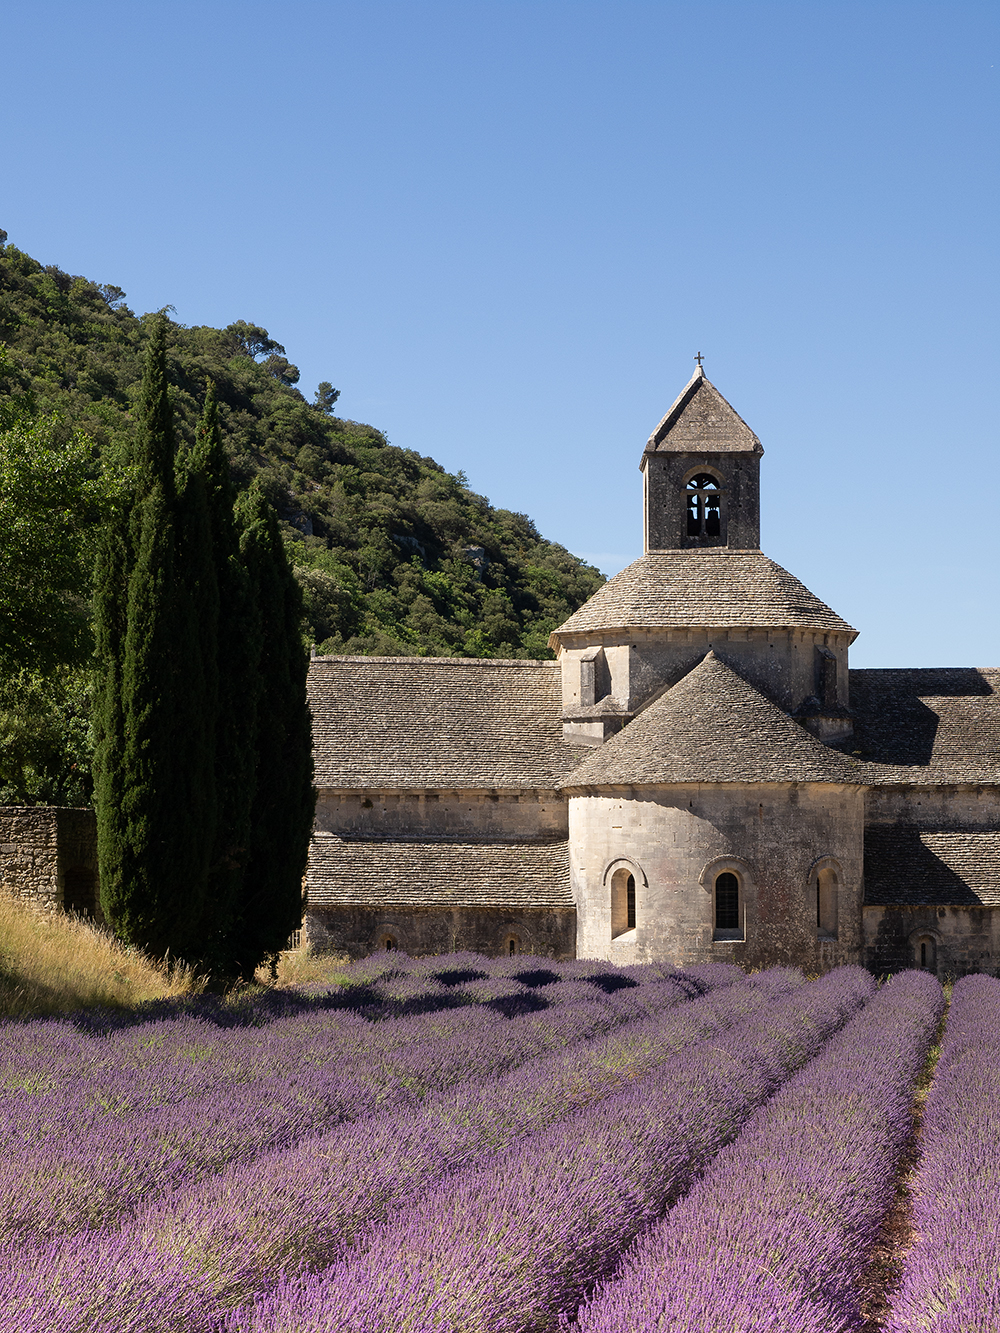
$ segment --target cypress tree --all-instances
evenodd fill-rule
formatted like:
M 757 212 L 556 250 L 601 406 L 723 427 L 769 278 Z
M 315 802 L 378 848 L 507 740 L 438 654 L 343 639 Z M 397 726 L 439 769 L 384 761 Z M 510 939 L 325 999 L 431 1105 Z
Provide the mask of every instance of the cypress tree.
M 238 972 L 233 950 L 234 923 L 249 855 L 256 763 L 255 736 L 260 688 L 260 616 L 247 571 L 242 560 L 234 511 L 236 497 L 221 437 L 214 384 L 210 383 L 195 444 L 187 460 L 190 477 L 204 485 L 218 598 L 218 626 L 215 650 L 216 699 L 214 713 L 215 745 L 214 773 L 217 819 L 202 925 L 201 957 L 210 970 L 224 976 Z
M 280 952 L 302 919 L 302 886 L 315 807 L 311 727 L 306 691 L 308 660 L 301 633 L 303 598 L 285 556 L 275 513 L 256 481 L 237 501 L 241 554 L 252 585 L 259 614 L 260 692 L 254 739 L 256 784 L 251 812 L 249 852 L 232 938 L 234 962 L 240 974 L 249 979 L 261 961 Z
M 189 955 L 197 949 L 215 832 L 214 747 L 214 625 L 217 597 L 205 485 L 189 477 L 179 498 L 174 476 L 175 448 L 166 366 L 166 320 L 160 316 L 153 328 L 146 351 L 133 458 L 135 490 L 121 552 L 113 552 L 114 533 L 105 534 L 96 596 L 99 651 L 95 769 L 95 783 L 102 908 L 119 936 L 155 954 Z

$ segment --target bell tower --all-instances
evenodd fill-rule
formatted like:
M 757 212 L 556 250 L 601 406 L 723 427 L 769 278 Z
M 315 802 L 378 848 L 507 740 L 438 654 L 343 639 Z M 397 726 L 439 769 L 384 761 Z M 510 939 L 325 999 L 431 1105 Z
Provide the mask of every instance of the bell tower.
M 759 549 L 759 464 L 763 449 L 758 438 L 705 376 L 700 363 L 694 375 L 649 438 L 639 467 L 644 474 L 644 548 L 646 552 L 699 548 Z

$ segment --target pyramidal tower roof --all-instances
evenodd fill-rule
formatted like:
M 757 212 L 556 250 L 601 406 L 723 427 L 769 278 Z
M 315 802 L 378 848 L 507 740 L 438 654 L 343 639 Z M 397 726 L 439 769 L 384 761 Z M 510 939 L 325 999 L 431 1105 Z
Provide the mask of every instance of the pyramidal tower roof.
M 710 650 L 699 664 L 616 735 L 592 752 L 564 782 L 564 788 L 671 784 L 676 783 L 826 782 L 859 785 L 867 781 L 862 764 L 822 744 L 760 693 Z
M 552 647 L 565 634 L 608 630 L 706 627 L 715 629 L 751 627 L 770 629 L 803 629 L 840 632 L 856 637 L 857 632 L 797 579 L 758 550 L 696 549 L 646 553 L 603 585 L 552 634 Z
M 643 454 L 677 451 L 682 452 L 702 451 L 711 453 L 752 451 L 759 456 L 764 452 L 759 439 L 716 388 L 707 380 L 700 364 L 691 379 L 651 435 Z

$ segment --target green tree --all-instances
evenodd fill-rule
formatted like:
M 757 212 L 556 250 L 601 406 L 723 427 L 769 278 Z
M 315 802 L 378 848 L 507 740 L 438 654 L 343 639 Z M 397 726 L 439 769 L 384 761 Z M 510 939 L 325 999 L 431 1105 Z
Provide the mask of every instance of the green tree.
M 279 953 L 302 920 L 302 886 L 315 808 L 310 717 L 306 693 L 308 659 L 301 634 L 303 613 L 302 597 L 286 558 L 276 517 L 260 486 L 254 484 L 237 501 L 241 554 L 253 587 L 259 613 L 260 657 L 260 694 L 255 739 L 256 784 L 251 815 L 250 853 L 244 876 L 233 942 L 238 972 L 249 978 L 263 958 Z
M 334 407 L 340 396 L 340 391 L 327 381 L 319 382 L 315 395 L 314 404 L 327 415 L 332 416 L 334 412 Z
M 23 670 L 47 672 L 63 665 L 79 665 L 87 659 L 91 646 L 89 623 L 89 585 L 99 524 L 110 493 L 99 472 L 91 442 L 78 432 L 63 444 L 55 439 L 58 422 L 50 417 L 33 422 L 22 416 L 0 434 L 0 676 Z
M 118 935 L 156 955 L 197 956 L 215 830 L 213 662 L 200 621 L 216 599 L 205 486 L 186 477 L 180 501 L 175 480 L 175 447 L 166 368 L 165 319 L 154 322 L 146 353 L 133 458 L 135 490 L 124 529 L 108 525 L 101 544 L 95 613 L 99 665 L 95 704 L 95 785 L 102 906 Z
M 241 897 L 251 838 L 251 812 L 256 780 L 256 733 L 260 687 L 260 611 L 241 555 L 234 509 L 236 497 L 221 436 L 214 384 L 210 382 L 196 441 L 186 461 L 192 485 L 199 481 L 206 495 L 217 600 L 217 636 L 215 644 L 216 701 L 214 706 L 216 830 L 203 917 L 201 957 L 213 971 L 224 975 L 238 972 L 233 943 L 235 917 Z
M 0 678 L 0 805 L 50 804 L 81 807 L 90 804 L 92 792 L 90 730 L 90 699 L 92 676 L 89 667 L 63 667 L 47 672 L 21 670 Z

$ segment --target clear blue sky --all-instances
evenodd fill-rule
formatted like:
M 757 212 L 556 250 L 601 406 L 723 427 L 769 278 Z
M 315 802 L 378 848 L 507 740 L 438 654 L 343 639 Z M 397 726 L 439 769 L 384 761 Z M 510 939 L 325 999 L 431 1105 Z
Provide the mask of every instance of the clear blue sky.
M 496 504 L 531 514 L 542 532 L 611 573 L 641 551 L 639 458 L 645 439 L 704 353 L 706 373 L 763 439 L 763 548 L 860 629 L 854 665 L 1000 665 L 1000 454 L 997 427 L 1000 7 L 993 3 L 534 3 L 170 1 L 55 3 L 5 7 L 0 111 L 5 125 L 0 220 L 14 244 L 69 271 L 122 286 L 137 312 L 172 304 L 183 324 L 258 322 L 287 347 L 308 397 L 322 378 L 343 390 L 338 410 L 459 471 Z

